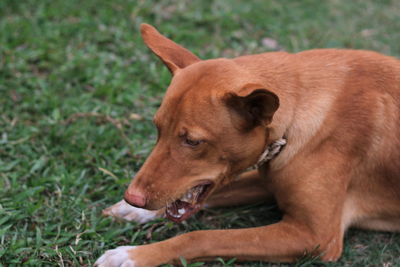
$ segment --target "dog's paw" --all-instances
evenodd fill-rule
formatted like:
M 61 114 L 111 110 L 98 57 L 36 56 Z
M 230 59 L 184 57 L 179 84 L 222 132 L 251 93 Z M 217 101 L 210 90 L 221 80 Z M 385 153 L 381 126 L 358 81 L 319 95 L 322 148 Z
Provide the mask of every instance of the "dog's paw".
M 140 223 L 145 223 L 155 219 L 163 217 L 164 212 L 161 210 L 154 211 L 137 208 L 130 205 L 123 200 L 114 205 L 102 211 L 103 215 L 123 219 L 128 221 L 132 221 Z
M 130 260 L 129 253 L 130 252 L 135 249 L 135 246 L 121 246 L 114 249 L 106 251 L 99 259 L 95 262 L 94 267 L 135 267 L 135 261 L 131 259 Z

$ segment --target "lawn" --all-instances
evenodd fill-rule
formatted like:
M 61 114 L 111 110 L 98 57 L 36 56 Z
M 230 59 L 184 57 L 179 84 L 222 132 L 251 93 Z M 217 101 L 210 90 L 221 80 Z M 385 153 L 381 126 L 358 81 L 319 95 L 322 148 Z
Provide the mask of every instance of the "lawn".
M 273 207 L 258 206 L 206 211 L 202 212 L 183 224 L 177 225 L 162 219 L 143 225 L 112 220 L 101 216 L 102 209 L 120 200 L 129 181 L 139 169 L 155 142 L 156 134 L 152 119 L 170 79 L 169 71 L 143 46 L 138 29 L 140 23 L 145 22 L 155 25 L 163 33 L 189 48 L 202 58 L 225 57 L 282 49 L 292 52 L 313 48 L 331 47 L 368 49 L 400 57 L 400 0 L 319 1 L 315 0 L 293 1 L 286 0 L 254 1 L 190 1 L 62 0 L 1 0 L 0 6 L 0 266 L 54 266 L 90 266 L 105 250 L 121 245 L 138 245 L 161 240 L 185 232 L 201 229 L 250 227 L 275 221 L 280 216 Z M 340 261 L 326 266 L 400 266 L 400 235 L 352 230 L 346 234 L 344 252 Z M 305 259 L 297 265 L 312 265 L 315 260 Z M 253 262 L 244 266 L 277 266 Z M 218 265 L 231 266 L 235 264 L 219 261 Z

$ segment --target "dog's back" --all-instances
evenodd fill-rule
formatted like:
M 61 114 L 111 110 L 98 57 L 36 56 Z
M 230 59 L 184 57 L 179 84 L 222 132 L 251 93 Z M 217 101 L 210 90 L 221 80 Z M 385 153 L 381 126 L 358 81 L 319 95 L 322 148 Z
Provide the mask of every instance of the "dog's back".
M 278 110 L 275 115 L 274 122 L 277 128 L 290 117 L 292 121 L 285 133 L 290 143 L 284 151 L 271 163 L 274 177 L 279 177 L 279 170 L 298 160 L 303 161 L 329 144 L 344 158 L 349 168 L 351 179 L 344 184 L 348 193 L 343 211 L 343 228 L 352 225 L 378 230 L 400 230 L 400 60 L 369 51 L 322 49 L 302 52 L 297 54 L 273 53 L 238 58 L 236 61 L 247 68 L 253 68 L 280 97 L 283 106 L 296 106 L 292 114 Z M 286 95 L 295 95 L 294 100 Z M 277 136 L 283 134 L 278 130 Z

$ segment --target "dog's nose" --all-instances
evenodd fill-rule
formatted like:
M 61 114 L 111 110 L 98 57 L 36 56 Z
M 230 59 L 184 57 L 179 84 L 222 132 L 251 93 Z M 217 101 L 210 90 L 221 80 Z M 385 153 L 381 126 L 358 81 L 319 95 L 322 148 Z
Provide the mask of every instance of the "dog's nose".
M 124 195 L 124 200 L 131 205 L 139 208 L 143 208 L 146 204 L 146 198 L 143 193 L 142 193 L 137 190 L 127 189 Z

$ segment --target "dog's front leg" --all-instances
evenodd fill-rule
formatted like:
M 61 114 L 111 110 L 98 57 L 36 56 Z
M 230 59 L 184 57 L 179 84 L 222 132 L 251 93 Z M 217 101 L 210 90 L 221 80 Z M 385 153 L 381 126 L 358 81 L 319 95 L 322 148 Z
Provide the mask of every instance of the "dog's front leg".
M 210 195 L 205 204 L 205 208 L 212 208 L 229 207 L 264 202 L 272 202 L 273 196 L 271 192 L 267 188 L 265 179 L 260 178 L 259 170 L 252 170 L 254 171 L 249 171 L 242 174 L 237 178 L 228 184 L 218 189 Z
M 181 256 L 189 261 L 198 260 L 215 260 L 216 257 L 231 258 L 236 258 L 241 261 L 248 260 L 286 262 L 293 262 L 307 252 L 311 252 L 318 247 L 318 243 L 308 228 L 301 224 L 290 220 L 283 220 L 282 222 L 269 226 L 253 228 L 232 230 L 211 230 L 197 231 L 185 234 L 160 242 L 147 245 L 132 247 L 119 247 L 113 250 L 108 251 L 96 262 L 95 266 L 101 267 L 108 266 L 112 267 L 117 266 L 126 266 L 145 267 L 156 266 L 168 263 L 179 263 Z
M 291 193 L 293 202 L 285 207 L 287 212 L 281 222 L 272 225 L 254 228 L 230 230 L 211 230 L 197 231 L 181 235 L 161 242 L 134 247 L 130 246 L 120 247 L 107 251 L 94 265 L 99 267 L 130 266 L 141 267 L 156 266 L 167 263 L 179 263 L 181 256 L 189 261 L 200 260 L 215 260 L 216 257 L 235 258 L 241 261 L 255 261 L 292 262 L 307 253 L 314 255 L 320 255 L 322 259 L 328 261 L 337 260 L 341 255 L 343 243 L 343 229 L 341 216 L 342 198 L 339 193 L 334 191 L 334 187 L 328 187 L 329 191 L 318 189 L 319 193 L 308 194 L 301 190 Z M 325 194 L 325 198 L 320 196 Z

